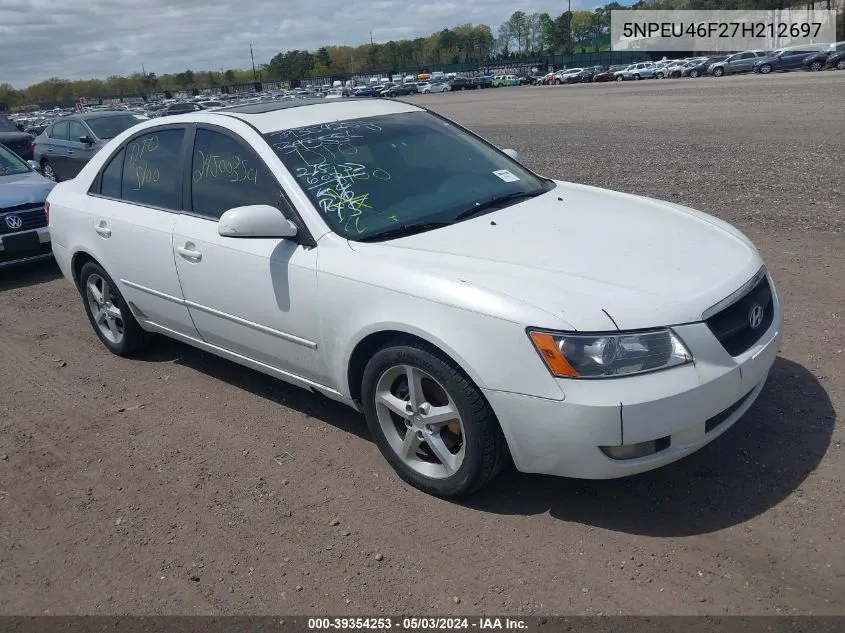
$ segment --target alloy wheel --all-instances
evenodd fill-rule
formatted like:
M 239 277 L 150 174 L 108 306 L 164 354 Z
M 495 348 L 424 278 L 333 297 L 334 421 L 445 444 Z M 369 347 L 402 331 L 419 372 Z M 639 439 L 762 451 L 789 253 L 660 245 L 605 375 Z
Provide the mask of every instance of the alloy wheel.
M 103 337 L 113 344 L 118 345 L 122 342 L 125 330 L 123 316 L 121 311 L 114 301 L 115 297 L 108 283 L 104 278 L 96 274 L 90 274 L 86 283 L 86 297 L 95 323 Z
M 390 447 L 404 463 L 423 476 L 440 479 L 452 476 L 460 469 L 465 457 L 464 426 L 456 405 L 444 387 L 428 373 L 412 365 L 396 365 L 386 370 L 377 381 L 375 392 L 375 408 L 379 424 Z
M 52 166 L 49 162 L 44 162 L 42 169 L 42 175 L 49 180 L 54 181 L 52 182 L 57 182 L 56 175 Z

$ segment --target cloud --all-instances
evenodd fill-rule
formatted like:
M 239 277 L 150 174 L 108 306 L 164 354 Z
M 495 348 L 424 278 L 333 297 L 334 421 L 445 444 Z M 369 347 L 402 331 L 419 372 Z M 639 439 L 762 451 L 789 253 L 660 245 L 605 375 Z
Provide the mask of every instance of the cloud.
M 315 49 L 323 45 L 340 44 L 356 45 L 369 41 L 371 32 L 375 42 L 422 36 L 462 23 L 485 23 L 495 30 L 514 10 L 545 11 L 557 16 L 564 5 L 558 0 L 334 0 L 311 0 L 307 2 L 253 0 L 236 2 L 224 0 L 17 0 L 0 0 L 0 83 L 10 83 L 18 89 L 51 77 L 82 79 L 140 72 L 142 63 L 147 71 L 159 74 L 192 70 L 214 70 L 250 67 L 249 44 L 253 46 L 256 63 L 267 63 L 277 52 L 294 49 Z M 573 9 L 589 3 L 574 0 Z

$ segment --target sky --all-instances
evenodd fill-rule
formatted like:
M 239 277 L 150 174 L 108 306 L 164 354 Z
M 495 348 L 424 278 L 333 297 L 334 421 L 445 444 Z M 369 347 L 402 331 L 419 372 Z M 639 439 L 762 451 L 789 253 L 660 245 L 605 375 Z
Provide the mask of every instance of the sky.
M 326 44 L 361 44 L 369 41 L 371 31 L 375 42 L 424 36 L 450 26 L 471 22 L 489 24 L 495 30 L 514 10 L 545 11 L 557 16 L 566 6 L 563 0 L 321 0 L 296 1 L 292 0 L 0 0 L 0 81 L 19 89 L 54 76 L 66 79 L 104 78 L 113 74 L 130 74 L 144 70 L 160 74 L 186 70 L 215 70 L 250 67 L 249 44 L 253 45 L 256 65 L 268 62 L 277 52 L 293 49 L 314 50 Z M 572 9 L 598 4 L 584 0 L 573 0 Z

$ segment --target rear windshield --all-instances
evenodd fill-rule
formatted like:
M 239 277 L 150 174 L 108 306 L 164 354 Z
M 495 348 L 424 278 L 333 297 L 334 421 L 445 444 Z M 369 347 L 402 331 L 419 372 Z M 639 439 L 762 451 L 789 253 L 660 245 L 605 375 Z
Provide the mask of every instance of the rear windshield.
M 114 138 L 127 129 L 139 123 L 139 119 L 136 116 L 127 114 L 128 115 L 121 115 L 105 117 L 89 118 L 85 121 L 94 133 L 99 139 L 106 140 Z
M 0 115 L 0 132 L 17 132 L 19 131 L 16 125 L 9 118 L 4 115 Z

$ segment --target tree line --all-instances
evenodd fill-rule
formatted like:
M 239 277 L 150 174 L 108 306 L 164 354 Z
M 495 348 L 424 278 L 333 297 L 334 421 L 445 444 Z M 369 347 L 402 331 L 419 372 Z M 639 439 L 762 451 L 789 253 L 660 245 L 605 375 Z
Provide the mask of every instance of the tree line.
M 498 62 L 542 57 L 560 53 L 590 52 L 609 49 L 611 11 L 628 9 L 774 9 L 796 4 L 794 0 L 641 0 L 629 6 L 614 2 L 590 11 L 565 11 L 561 14 L 514 12 L 495 32 L 486 24 L 463 24 L 411 40 L 393 40 L 379 43 L 371 42 L 356 46 L 323 46 L 315 51 L 293 50 L 278 53 L 266 64 L 261 64 L 254 74 L 252 69 L 205 70 L 163 74 L 137 73 L 126 76 L 113 75 L 106 78 L 72 81 L 54 77 L 20 90 L 8 84 L 0 84 L 0 102 L 12 107 L 43 102 L 68 101 L 83 97 L 137 95 L 157 92 L 215 88 L 220 86 L 244 84 L 263 79 L 287 81 L 312 77 L 342 76 L 369 71 L 388 72 L 404 68 L 417 68 L 473 62 Z M 819 6 L 831 0 L 819 0 Z

